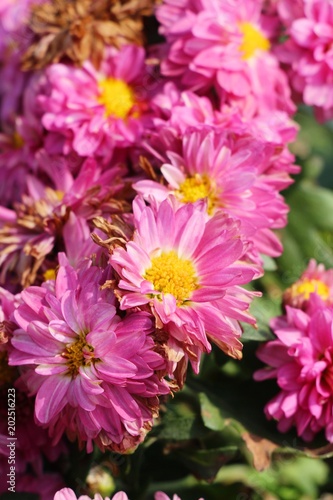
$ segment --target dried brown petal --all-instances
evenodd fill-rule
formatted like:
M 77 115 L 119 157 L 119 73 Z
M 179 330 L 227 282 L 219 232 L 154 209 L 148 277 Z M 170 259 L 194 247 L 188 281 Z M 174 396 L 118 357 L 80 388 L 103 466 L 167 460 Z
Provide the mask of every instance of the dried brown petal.
M 65 57 L 70 59 L 76 64 L 81 64 L 89 57 L 97 68 L 103 55 L 105 45 L 113 45 L 117 47 L 127 43 L 144 44 L 142 17 L 153 14 L 153 8 L 158 0 L 53 0 L 52 2 L 32 6 L 29 27 L 34 37 L 32 44 L 23 56 L 22 63 L 22 68 L 26 70 L 42 68 L 52 62 L 57 62 Z

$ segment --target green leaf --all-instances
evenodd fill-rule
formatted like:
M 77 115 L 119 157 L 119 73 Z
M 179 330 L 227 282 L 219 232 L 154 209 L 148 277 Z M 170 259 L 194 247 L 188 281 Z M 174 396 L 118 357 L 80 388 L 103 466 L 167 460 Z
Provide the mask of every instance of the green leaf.
M 163 419 L 162 424 L 156 426 L 155 430 L 152 435 L 157 437 L 160 439 L 175 440 L 179 441 L 182 440 L 186 440 L 201 437 L 205 430 L 198 416 L 189 416 L 169 415 L 167 412 Z
M 287 201 L 291 208 L 291 218 L 293 215 L 294 211 L 299 212 L 303 215 L 306 220 L 306 225 L 308 226 L 312 225 L 319 229 L 333 231 L 333 191 L 315 185 L 308 181 L 302 181 L 297 185 L 297 189 L 292 190 L 287 199 Z
M 185 451 L 176 451 L 175 455 L 179 461 L 185 465 L 196 477 L 208 481 L 213 480 L 220 469 L 224 464 L 235 456 L 238 452 L 238 448 L 235 446 L 228 446 L 215 449 L 203 450 L 197 450 L 193 449 Z
M 217 431 L 222 430 L 225 426 L 225 419 L 229 417 L 230 413 L 218 406 L 219 401 L 215 397 L 211 395 L 208 397 L 203 391 L 199 395 L 199 399 L 201 406 L 201 415 L 203 420 L 206 427 L 212 430 Z
M 179 441 L 200 438 L 204 436 L 207 432 L 200 415 L 200 408 L 197 399 L 183 390 L 183 391 L 176 394 L 173 400 L 169 400 L 167 404 L 167 411 L 161 417 L 160 424 L 153 428 L 149 435 L 160 439 L 173 440 Z
M 256 318 L 257 324 L 257 328 L 251 325 L 242 322 L 243 334 L 241 340 L 246 341 L 252 340 L 261 342 L 273 339 L 274 336 L 269 327 L 269 323 L 270 319 L 281 314 L 280 303 L 268 297 L 261 297 L 253 300 L 252 304 L 250 308 L 250 313 Z

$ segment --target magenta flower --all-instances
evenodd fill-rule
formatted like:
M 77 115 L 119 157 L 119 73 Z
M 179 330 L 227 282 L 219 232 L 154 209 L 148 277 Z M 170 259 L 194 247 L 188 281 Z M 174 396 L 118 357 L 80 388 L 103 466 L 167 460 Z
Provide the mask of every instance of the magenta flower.
M 292 86 L 302 97 L 303 102 L 310 106 L 314 106 L 318 117 L 322 120 L 332 119 L 333 115 L 333 90 L 332 86 L 333 66 L 333 34 L 332 30 L 333 16 L 333 6 L 331 2 L 326 0 L 304 0 L 297 3 L 297 8 L 293 9 L 294 1 L 284 0 L 279 7 L 280 14 L 286 25 L 289 37 L 285 43 L 277 52 L 282 62 L 290 64 L 290 78 Z
M 169 162 L 162 165 L 161 170 L 164 180 L 164 184 L 150 180 L 142 180 L 132 186 L 148 201 L 154 199 L 159 203 L 172 194 L 180 204 L 193 203 L 203 199 L 207 204 L 208 215 L 220 212 L 225 213 L 241 221 L 240 232 L 254 244 L 250 249 L 250 257 L 257 263 L 261 263 L 260 252 L 274 257 L 282 253 L 282 245 L 271 229 L 285 227 L 288 208 L 273 181 L 274 175 L 268 175 L 264 172 L 269 169 L 275 148 L 273 144 L 244 135 L 237 137 L 234 132 L 229 133 L 221 127 L 213 130 L 188 131 L 183 134 L 180 153 L 173 151 L 166 152 Z
M 311 259 L 307 268 L 302 274 L 300 278 L 285 291 L 283 296 L 284 304 L 307 310 L 311 294 L 316 294 L 322 301 L 323 305 L 331 305 L 333 302 L 333 269 L 326 270 L 324 264 L 319 264 L 313 259 Z M 315 304 L 318 305 L 318 300 Z
M 238 222 L 221 213 L 214 215 L 209 221 L 207 215 L 192 204 L 187 204 L 178 208 L 175 198 L 169 198 L 163 201 L 156 210 L 143 204 L 139 197 L 134 203 L 134 220 L 135 230 L 132 241 L 128 242 L 125 248 L 116 248 L 110 258 L 110 262 L 120 277 L 117 294 L 120 298 L 120 308 L 124 310 L 149 305 L 152 309 L 158 329 L 162 327 L 168 330 L 173 349 L 176 343 L 193 355 L 191 360 L 198 370 L 198 357 L 202 351 L 209 352 L 211 348 L 209 339 L 217 343 L 227 354 L 240 359 L 242 346 L 239 340 L 241 330 L 237 320 L 254 322 L 247 311 L 252 294 L 238 287 L 258 276 L 258 269 L 242 260 L 247 250 L 247 244 L 240 236 Z
M 149 122 L 147 108 L 148 93 L 141 82 L 149 80 L 144 63 L 145 53 L 142 47 L 128 45 L 122 47 L 119 51 L 112 47 L 106 49 L 105 57 L 98 72 L 88 60 L 79 68 L 63 64 L 52 64 L 46 71 L 47 83 L 44 88 L 46 93 L 39 96 L 39 100 L 44 111 L 42 122 L 46 130 L 58 132 L 66 138 L 63 152 L 66 154 L 73 149 L 81 156 L 98 156 L 106 160 L 110 159 L 115 148 L 124 148 L 137 144 L 142 134 L 144 126 Z
M 266 418 L 273 418 L 278 421 L 278 429 L 282 432 L 288 431 L 292 426 L 296 426 L 297 434 L 305 440 L 310 441 L 320 431 L 324 429 L 327 441 L 333 442 L 333 424 L 332 420 L 333 404 L 332 390 L 333 356 L 333 310 L 329 308 L 318 307 L 318 298 L 316 294 L 312 294 L 309 299 L 312 313 L 286 306 L 286 315 L 273 319 L 271 325 L 278 339 L 263 344 L 258 351 L 258 358 L 269 366 L 255 373 L 255 380 L 263 380 L 271 378 L 276 378 L 280 391 L 265 407 Z
M 77 437 L 81 443 L 86 441 L 88 451 L 92 451 L 92 441 L 96 442 L 101 448 L 107 447 L 120 451 L 127 451 L 138 444 L 152 425 L 152 419 L 158 410 L 158 396 L 169 392 L 168 385 L 158 378 L 155 371 L 164 369 L 164 360 L 153 350 L 154 344 L 150 334 L 154 328 L 149 314 L 141 312 L 130 315 L 122 320 L 116 315 L 113 292 L 99 289 L 103 278 L 103 271 L 84 262 L 80 270 L 76 271 L 68 265 L 64 254 L 60 258 L 60 266 L 53 290 L 50 282 L 40 287 L 30 287 L 22 292 L 22 304 L 14 314 L 20 328 L 14 332 L 12 340 L 13 350 L 10 356 L 10 365 L 18 366 L 31 365 L 31 369 L 22 376 L 32 395 L 36 394 L 35 414 L 38 424 L 50 427 L 50 433 L 57 442 L 65 431 L 70 438 Z
M 163 75 L 179 78 L 184 86 L 196 90 L 205 90 L 213 84 L 226 102 L 238 107 L 247 116 L 253 116 L 259 113 L 275 110 L 283 110 L 290 114 L 294 112 L 295 108 L 291 100 L 286 76 L 280 68 L 277 58 L 270 52 L 270 37 L 275 35 L 276 20 L 260 14 L 264 3 L 260 0 L 229 1 L 225 3 L 200 0 L 194 2 L 187 0 L 176 4 L 171 0 L 166 0 L 157 9 L 156 15 L 161 24 L 161 33 L 166 36 L 170 51 L 161 66 Z

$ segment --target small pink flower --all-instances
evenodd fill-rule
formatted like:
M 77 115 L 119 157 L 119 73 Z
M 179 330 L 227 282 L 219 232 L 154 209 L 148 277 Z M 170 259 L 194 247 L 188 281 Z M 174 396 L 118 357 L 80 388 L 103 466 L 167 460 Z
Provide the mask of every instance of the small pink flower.
M 276 335 L 277 339 L 264 344 L 258 350 L 258 358 L 269 366 L 254 373 L 257 381 L 272 378 L 276 378 L 280 391 L 265 407 L 266 418 L 273 418 L 278 421 L 278 429 L 282 432 L 288 431 L 292 426 L 296 426 L 297 434 L 305 440 L 310 442 L 319 431 L 324 430 L 328 441 L 333 443 L 333 425 L 332 421 L 333 403 L 332 391 L 333 369 L 333 308 L 318 306 L 318 298 L 317 294 L 311 294 L 309 299 L 310 307 L 308 312 L 286 306 L 286 315 L 272 320 L 271 326 Z
M 154 343 L 150 335 L 153 329 L 152 321 L 149 314 L 142 312 L 134 313 L 121 320 L 116 314 L 114 305 L 115 299 L 111 291 L 100 289 L 104 274 L 98 267 L 90 267 L 89 262 L 84 262 L 77 272 L 68 263 L 63 254 L 60 258 L 60 267 L 53 287 L 50 282 L 41 287 L 30 287 L 22 292 L 22 304 L 14 313 L 15 319 L 20 328 L 14 332 L 12 340 L 13 349 L 10 355 L 10 364 L 16 366 L 28 365 L 35 366 L 21 376 L 32 394 L 36 394 L 35 415 L 38 423 L 47 427 L 57 442 L 65 431 L 72 438 L 77 437 L 81 443 L 87 442 L 87 450 L 91 452 L 93 440 L 103 449 L 107 447 L 117 450 L 128 451 L 142 441 L 152 424 L 153 412 L 157 414 L 159 402 L 158 396 L 169 392 L 168 385 L 158 378 L 155 371 L 164 370 L 164 361 L 154 350 Z
M 290 305 L 290 306 L 307 310 L 309 303 L 309 299 L 312 294 L 316 294 L 318 298 L 322 300 L 323 306 L 333 304 L 333 270 L 331 269 L 326 270 L 323 264 L 319 264 L 313 259 L 311 259 L 307 268 L 302 274 L 300 278 L 284 292 L 283 299 L 285 305 Z
M 93 499 L 90 497 L 86 495 L 80 495 L 78 498 L 75 493 L 72 489 L 68 488 L 64 488 L 62 489 L 56 493 L 53 500 L 106 500 L 110 500 L 110 498 L 108 497 L 103 498 L 100 494 L 96 493 L 93 498 Z M 124 492 L 120 492 L 113 496 L 111 500 L 124 500 L 128 500 L 127 496 Z
M 81 156 L 98 156 L 106 161 L 110 159 L 116 148 L 126 148 L 139 143 L 144 127 L 149 123 L 148 100 L 148 91 L 142 82 L 148 82 L 149 78 L 144 61 L 145 55 L 143 47 L 129 45 L 122 47 L 119 51 L 112 47 L 106 48 L 105 57 L 101 64 L 100 69 L 96 70 L 89 61 L 85 61 L 81 68 L 63 64 L 53 64 L 46 69 L 47 84 L 44 86 L 45 94 L 38 97 L 43 109 L 42 123 L 47 130 L 61 133 L 65 138 L 65 143 L 63 151 L 66 155 L 72 149 Z
M 209 352 L 211 348 L 209 339 L 221 347 L 225 352 L 234 357 L 240 358 L 242 345 L 239 340 L 241 330 L 237 320 L 254 322 L 247 312 L 252 295 L 238 286 L 247 283 L 258 276 L 258 268 L 243 261 L 243 257 L 247 250 L 247 244 L 240 236 L 238 223 L 224 214 L 218 213 L 208 220 L 208 216 L 192 204 L 186 204 L 178 208 L 174 198 L 170 197 L 163 201 L 156 209 L 145 206 L 140 198 L 136 199 L 133 204 L 135 230 L 132 241 L 128 242 L 125 248 L 116 248 L 110 258 L 110 262 L 120 277 L 117 294 L 120 298 L 120 308 L 124 310 L 149 305 L 152 309 L 158 329 L 162 327 L 168 330 L 172 347 L 176 344 L 192 353 L 192 361 L 198 371 L 198 361 L 201 351 Z

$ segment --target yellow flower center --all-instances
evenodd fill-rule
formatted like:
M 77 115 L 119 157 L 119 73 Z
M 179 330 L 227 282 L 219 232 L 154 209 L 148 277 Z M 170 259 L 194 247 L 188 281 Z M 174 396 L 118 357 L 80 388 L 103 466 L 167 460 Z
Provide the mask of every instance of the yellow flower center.
M 190 260 L 179 258 L 175 251 L 169 251 L 151 259 L 151 267 L 147 269 L 144 275 L 144 278 L 152 283 L 156 291 L 166 294 L 170 292 L 176 299 L 179 306 L 187 300 L 189 300 L 193 291 L 198 288 L 198 282 L 196 272 L 193 264 Z
M 268 39 L 255 27 L 251 23 L 247 22 L 243 22 L 239 24 L 240 31 L 243 35 L 243 40 L 239 50 L 243 53 L 242 59 L 246 60 L 252 57 L 258 49 L 259 50 L 268 51 L 270 48 L 270 43 Z
M 306 300 L 310 299 L 309 298 L 311 293 L 316 293 L 321 296 L 325 300 L 329 299 L 330 293 L 329 289 L 326 284 L 319 280 L 315 279 L 305 280 L 301 280 L 292 285 L 290 289 L 291 297 L 294 298 L 301 296 Z
M 212 214 L 217 203 L 216 189 L 211 179 L 206 175 L 195 174 L 194 176 L 187 177 L 184 182 L 180 185 L 179 189 L 176 193 L 182 202 L 187 203 L 193 203 L 201 199 L 207 199 L 208 206 L 208 210 L 207 210 L 210 215 Z
M 93 361 L 97 361 L 99 360 L 94 358 L 94 348 L 86 342 L 85 335 L 81 334 L 76 341 L 72 344 L 66 347 L 66 350 L 62 354 L 63 357 L 67 359 L 68 374 L 74 377 L 77 375 L 81 366 L 89 366 Z
M 56 269 L 48 269 L 43 273 L 43 277 L 45 281 L 50 280 L 55 280 L 56 278 Z
M 135 99 L 134 94 L 131 88 L 128 84 L 121 80 L 110 77 L 104 79 L 99 82 L 99 86 L 100 94 L 98 98 L 99 103 L 105 105 L 106 115 L 107 117 L 112 116 L 123 119 L 127 118 L 135 103 Z
M 8 365 L 8 356 L 6 351 L 2 351 L 1 353 L 0 351 L 0 387 L 11 385 L 17 377 L 18 376 L 16 368 Z

